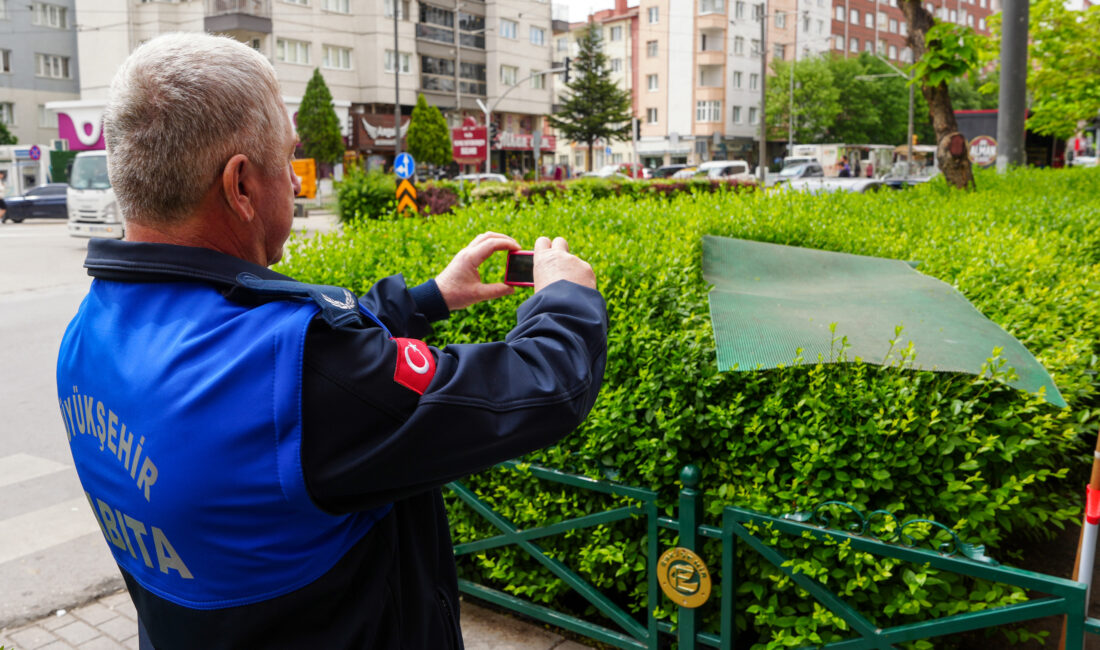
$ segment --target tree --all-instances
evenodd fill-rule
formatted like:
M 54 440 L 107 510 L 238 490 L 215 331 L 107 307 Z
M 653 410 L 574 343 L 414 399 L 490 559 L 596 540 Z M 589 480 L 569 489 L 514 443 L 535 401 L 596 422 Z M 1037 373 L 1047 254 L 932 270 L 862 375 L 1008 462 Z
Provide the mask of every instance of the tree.
M 332 96 L 319 70 L 315 69 L 314 73 L 307 85 L 297 116 L 298 135 L 304 155 L 317 161 L 321 169 L 341 161 L 345 149 L 338 118 L 333 106 Z
M 578 40 L 578 56 L 572 61 L 576 79 L 566 84 L 568 93 L 558 113 L 549 117 L 550 124 L 569 140 L 586 144 L 589 151 L 586 168 L 591 171 L 593 146 L 600 139 L 625 141 L 631 137 L 632 103 L 630 92 L 618 87 L 611 79 L 607 56 L 603 53 L 600 33 L 590 24 Z
M 411 116 L 407 134 L 407 146 L 409 154 L 419 163 L 434 165 L 447 165 L 453 160 L 452 146 L 449 129 L 441 112 L 437 107 L 428 104 L 423 94 L 420 94 Z
M 1032 113 L 1027 122 L 1029 130 L 1061 139 L 1067 139 L 1077 132 L 1081 121 L 1093 119 L 1100 113 L 1100 47 L 1100 5 L 1094 5 L 1082 11 L 1069 10 L 1060 0 L 1037 0 L 1031 4 L 1029 68 L 1027 84 L 1033 99 L 1031 106 Z
M 11 145 L 18 144 L 18 139 L 11 133 L 6 124 L 2 121 L 0 121 L 0 145 Z
M 794 63 L 794 101 L 793 140 L 798 143 L 814 143 L 825 142 L 841 110 L 841 93 L 835 84 L 833 60 L 827 57 L 815 57 Z M 790 77 L 792 64 L 776 57 L 773 61 L 774 76 L 767 83 L 767 115 L 769 138 L 784 139 L 791 124 Z
M 899 3 L 909 25 L 907 41 L 916 62 L 913 67 L 913 83 L 917 83 L 927 104 L 934 129 L 940 168 L 947 182 L 959 188 L 973 188 L 974 182 L 966 139 L 959 131 L 948 87 L 948 81 L 965 75 L 978 65 L 979 41 L 971 29 L 947 23 L 937 24 L 919 0 L 903 0 Z

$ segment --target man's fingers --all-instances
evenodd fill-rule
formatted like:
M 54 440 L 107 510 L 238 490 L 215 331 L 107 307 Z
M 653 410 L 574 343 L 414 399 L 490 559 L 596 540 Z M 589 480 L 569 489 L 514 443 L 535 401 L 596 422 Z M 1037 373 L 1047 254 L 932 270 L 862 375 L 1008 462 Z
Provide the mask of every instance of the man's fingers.
M 500 283 L 494 283 L 490 284 L 481 284 L 478 291 L 480 295 L 478 300 L 490 300 L 513 294 L 516 290 L 513 286 Z
M 547 237 L 539 237 L 536 241 L 535 245 L 534 250 L 538 251 L 541 250 L 546 250 L 551 248 L 551 240 Z
M 569 252 L 569 246 L 567 242 L 564 238 L 559 236 L 554 239 L 552 244 L 552 248 L 564 250 L 565 252 Z

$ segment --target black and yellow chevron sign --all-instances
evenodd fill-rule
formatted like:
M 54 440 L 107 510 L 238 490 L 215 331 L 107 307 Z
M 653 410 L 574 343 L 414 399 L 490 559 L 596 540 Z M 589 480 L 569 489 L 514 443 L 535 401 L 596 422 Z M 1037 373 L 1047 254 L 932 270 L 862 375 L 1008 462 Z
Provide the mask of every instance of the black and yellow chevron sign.
M 417 196 L 415 185 L 409 179 L 398 179 L 397 184 L 396 191 L 397 209 L 398 213 L 403 213 L 406 209 L 410 209 L 414 214 L 419 212 L 416 200 Z

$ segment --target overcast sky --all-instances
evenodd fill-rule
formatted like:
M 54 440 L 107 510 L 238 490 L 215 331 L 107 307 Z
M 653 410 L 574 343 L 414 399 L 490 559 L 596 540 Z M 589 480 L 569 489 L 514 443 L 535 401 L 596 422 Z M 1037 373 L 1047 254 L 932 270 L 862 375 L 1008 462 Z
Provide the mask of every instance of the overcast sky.
M 559 9 L 555 11 L 567 11 L 569 17 L 565 18 L 571 22 L 577 22 L 586 18 L 589 13 L 600 10 L 613 8 L 614 4 L 614 0 L 552 0 L 553 4 L 565 7 L 567 9 Z M 628 6 L 638 6 L 638 0 L 628 0 Z M 559 16 L 556 12 L 554 16 Z

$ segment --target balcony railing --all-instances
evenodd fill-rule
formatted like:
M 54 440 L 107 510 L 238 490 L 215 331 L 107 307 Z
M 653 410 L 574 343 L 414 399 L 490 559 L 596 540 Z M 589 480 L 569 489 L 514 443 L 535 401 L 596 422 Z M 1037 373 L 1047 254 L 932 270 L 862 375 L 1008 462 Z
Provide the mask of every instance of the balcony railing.
M 234 14 L 240 14 L 270 19 L 272 15 L 271 0 L 205 0 L 205 16 L 210 17 Z

